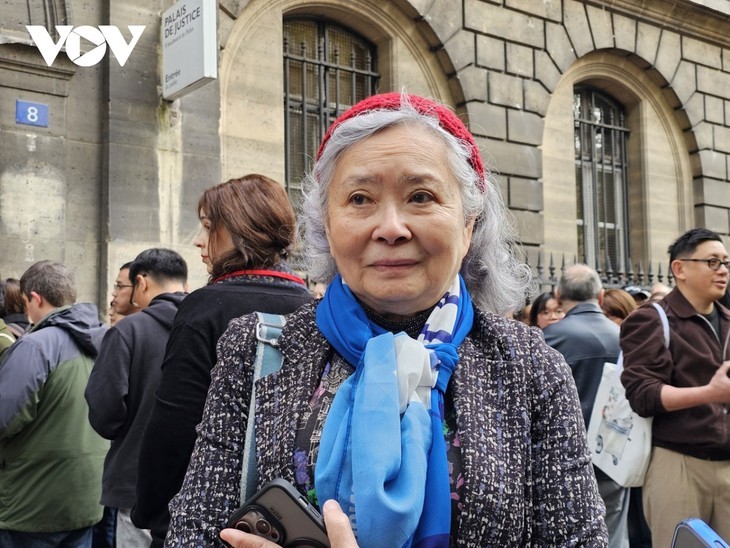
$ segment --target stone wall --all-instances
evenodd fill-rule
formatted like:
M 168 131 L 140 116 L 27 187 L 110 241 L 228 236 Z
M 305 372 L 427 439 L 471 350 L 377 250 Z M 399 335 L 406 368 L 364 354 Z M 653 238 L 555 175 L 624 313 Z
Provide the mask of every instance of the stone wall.
M 171 1 L 110 3 L 54 0 L 50 12 L 33 0 L 11 0 L 0 7 L 0 276 L 19 276 L 35 259 L 62 259 L 76 270 L 83 299 L 95 301 L 105 308 L 118 266 L 149 246 L 168 246 L 180 251 L 190 262 L 192 289 L 204 284 L 206 275 L 191 241 L 198 228 L 195 206 L 203 189 L 245 172 L 259 171 L 284 180 L 281 44 L 281 17 L 299 13 L 327 17 L 361 33 L 377 45 L 382 91 L 403 89 L 436 97 L 452 105 L 468 122 L 495 174 L 529 257 L 541 252 L 570 253 L 575 247 L 575 188 L 572 155 L 572 85 L 583 82 L 604 90 L 625 104 L 632 133 L 630 187 L 632 246 L 646 260 L 664 259 L 667 241 L 690 226 L 705 225 L 727 236 L 730 230 L 730 8 L 720 1 L 660 0 L 633 1 L 445 0 L 226 0 L 219 2 L 219 79 L 172 103 L 160 99 L 159 17 Z M 148 26 L 124 68 L 109 55 L 96 67 L 76 67 L 63 54 L 48 68 L 23 29 L 25 24 L 143 24 Z M 14 123 L 16 98 L 49 105 L 50 127 L 38 128 Z

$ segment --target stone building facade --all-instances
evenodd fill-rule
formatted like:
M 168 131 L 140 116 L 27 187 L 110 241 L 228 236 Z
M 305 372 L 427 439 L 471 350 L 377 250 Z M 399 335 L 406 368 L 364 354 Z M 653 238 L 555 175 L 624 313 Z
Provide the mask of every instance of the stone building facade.
M 34 261 L 46 258 L 61 259 L 76 270 L 83 298 L 105 304 L 118 266 L 149 246 L 166 246 L 178 250 L 190 261 L 192 288 L 205 283 L 205 272 L 191 241 L 199 228 L 195 208 L 202 189 L 245 173 L 260 172 L 279 180 L 296 195 L 298 171 L 290 167 L 310 151 L 291 145 L 293 111 L 285 106 L 291 75 L 284 58 L 297 61 L 285 39 L 313 25 L 367 45 L 373 91 L 403 90 L 434 97 L 451 105 L 471 127 L 512 212 L 527 260 L 534 265 L 550 256 L 589 259 L 603 269 L 628 270 L 641 265 L 666 265 L 666 245 L 691 226 L 707 226 L 728 238 L 730 229 L 730 0 L 219 0 L 218 5 L 218 79 L 171 103 L 161 98 L 160 14 L 172 4 L 168 1 L 5 0 L 0 10 L 0 277 L 18 276 Z M 24 27 L 28 25 L 147 25 L 128 62 L 122 67 L 108 55 L 96 67 L 78 67 L 62 54 L 48 67 Z M 47 129 L 16 123 L 16 100 L 36 101 L 50 107 Z M 335 70 L 330 62 L 320 62 L 321 70 Z

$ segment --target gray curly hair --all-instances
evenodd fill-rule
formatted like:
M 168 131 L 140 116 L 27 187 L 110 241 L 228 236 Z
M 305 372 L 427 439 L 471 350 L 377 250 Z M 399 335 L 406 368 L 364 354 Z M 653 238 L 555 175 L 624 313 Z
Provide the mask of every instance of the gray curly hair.
M 304 257 L 309 275 L 318 282 L 329 283 L 337 273 L 337 267 L 330 251 L 325 229 L 330 185 L 337 162 L 344 151 L 385 128 L 401 124 L 417 125 L 439 136 L 447 145 L 447 159 L 454 175 L 460 183 L 465 222 L 475 218 L 475 223 L 470 247 L 462 262 L 460 272 L 475 303 L 485 311 L 502 314 L 522 308 L 528 293 L 532 288 L 532 273 L 528 266 L 518 261 L 515 255 L 516 234 L 496 183 L 490 172 L 486 174 L 486 188 L 483 192 L 478 188 L 482 181 L 470 164 L 471 149 L 467 144 L 442 128 L 437 117 L 416 111 L 404 94 L 399 108 L 392 110 L 375 110 L 360 114 L 341 123 L 334 131 L 311 171 L 304 178 L 305 197 L 300 221 L 303 229 Z

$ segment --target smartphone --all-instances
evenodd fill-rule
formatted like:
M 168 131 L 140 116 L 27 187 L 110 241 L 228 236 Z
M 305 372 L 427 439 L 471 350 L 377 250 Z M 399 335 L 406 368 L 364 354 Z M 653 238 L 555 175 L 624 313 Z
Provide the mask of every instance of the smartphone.
M 330 546 L 322 516 L 293 485 L 283 479 L 275 479 L 250 498 L 230 516 L 226 527 L 234 528 L 266 539 L 284 547 L 310 548 L 329 548 Z
M 726 542 L 712 529 L 703 521 L 698 518 L 690 518 L 679 523 L 676 527 L 672 543 L 672 548 L 730 548 Z

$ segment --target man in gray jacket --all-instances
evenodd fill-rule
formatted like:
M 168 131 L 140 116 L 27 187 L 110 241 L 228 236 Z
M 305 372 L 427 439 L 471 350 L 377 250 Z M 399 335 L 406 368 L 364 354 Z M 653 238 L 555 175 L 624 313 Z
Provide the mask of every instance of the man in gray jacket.
M 567 268 L 560 280 L 556 293 L 556 300 L 566 314 L 564 319 L 548 326 L 544 331 L 546 343 L 562 353 L 571 369 L 579 395 L 584 419 L 587 428 L 600 382 L 605 362 L 615 363 L 620 353 L 619 338 L 619 327 L 605 316 L 600 306 L 603 298 L 604 291 L 599 277 L 595 270 L 584 264 L 576 264 Z M 606 506 L 606 524 L 609 532 L 609 548 L 628 548 L 627 518 L 629 498 L 629 490 L 616 483 L 600 470 L 594 467 L 600 493 Z
M 131 299 L 142 311 L 123 318 L 112 327 L 105 336 L 86 389 L 85 396 L 89 406 L 89 419 L 94 429 L 102 436 L 113 441 L 104 464 L 101 503 L 105 506 L 117 509 L 116 544 L 118 548 L 149 546 L 151 539 L 149 531 L 136 528 L 130 521 L 129 513 L 136 500 L 137 466 L 141 438 L 154 401 L 154 395 L 159 383 L 162 361 L 173 320 L 179 305 L 186 295 L 187 266 L 180 254 L 168 249 L 153 248 L 140 253 L 130 267 Z

